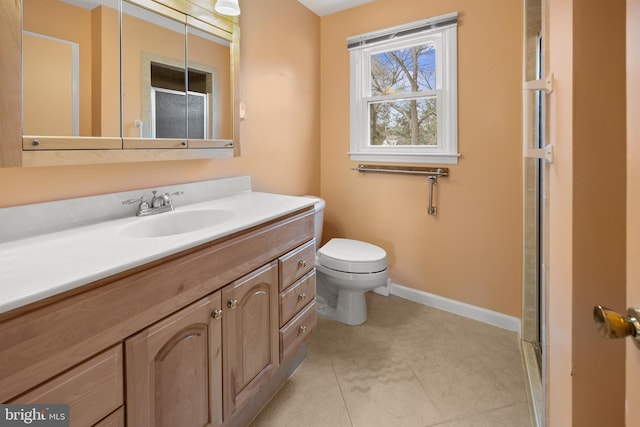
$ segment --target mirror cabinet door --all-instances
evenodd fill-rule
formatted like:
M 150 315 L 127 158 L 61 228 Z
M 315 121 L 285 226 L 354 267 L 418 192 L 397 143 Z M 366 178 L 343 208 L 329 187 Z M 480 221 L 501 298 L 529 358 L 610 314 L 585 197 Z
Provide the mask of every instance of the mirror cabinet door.
M 216 35 L 216 29 L 203 23 L 198 23 L 199 29 L 192 25 L 187 25 L 188 69 L 188 137 L 190 147 L 221 146 L 233 146 L 233 131 L 232 126 L 233 118 L 230 62 L 231 57 L 231 42 Z M 191 19 L 190 24 L 196 24 Z
M 124 148 L 187 148 L 187 117 L 186 28 L 186 16 L 157 4 L 151 4 L 163 14 L 123 1 L 122 6 L 122 72 L 123 132 Z
M 97 148 L 121 148 L 120 115 L 120 67 L 119 0 L 86 0 L 82 2 L 71 2 L 59 0 L 23 0 L 22 60 L 23 74 L 23 131 L 24 149 L 72 148 L 77 140 L 86 142 L 96 140 Z

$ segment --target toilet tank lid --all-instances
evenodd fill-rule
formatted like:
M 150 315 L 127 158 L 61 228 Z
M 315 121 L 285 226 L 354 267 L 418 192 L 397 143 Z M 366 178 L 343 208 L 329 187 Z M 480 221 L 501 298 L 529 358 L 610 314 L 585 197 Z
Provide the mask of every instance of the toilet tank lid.
M 387 268 L 386 251 L 378 246 L 364 242 L 350 239 L 333 238 L 318 250 L 318 261 L 321 265 L 335 270 L 354 273 L 371 273 L 381 271 Z
M 319 197 L 310 195 L 303 195 L 305 196 L 300 196 L 305 198 L 312 199 L 315 201 L 314 208 L 315 212 L 317 212 L 324 209 L 326 205 L 326 204 L 325 200 Z

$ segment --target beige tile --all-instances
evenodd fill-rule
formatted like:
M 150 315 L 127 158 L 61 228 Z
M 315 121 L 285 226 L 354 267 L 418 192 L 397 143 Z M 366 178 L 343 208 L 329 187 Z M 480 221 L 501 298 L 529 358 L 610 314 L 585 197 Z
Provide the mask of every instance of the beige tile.
M 443 421 L 438 411 L 407 364 L 399 357 L 382 355 L 375 357 L 363 357 L 334 363 L 335 371 L 353 427 L 399 426 L 408 427 L 421 427 L 435 425 Z
M 366 323 L 362 325 L 354 326 L 345 325 L 331 320 L 319 318 L 310 343 L 309 356 L 321 361 L 331 362 L 360 356 L 389 354 L 392 350 L 389 345 L 391 331 L 387 328 L 380 325 Z
M 486 354 L 479 342 L 469 341 L 461 345 L 438 348 L 430 348 L 407 354 L 405 358 L 445 419 L 450 420 L 511 405 L 526 401 L 526 394 L 524 384 L 524 375 L 518 353 L 498 352 Z
M 437 348 L 456 347 L 464 344 L 467 340 L 463 332 L 468 326 L 463 318 L 450 313 L 428 307 L 422 306 L 422 308 L 414 313 L 412 320 L 406 324 L 392 329 L 390 344 L 396 349 L 403 352 L 415 351 L 424 348 Z
M 508 426 L 513 427 L 530 425 L 524 374 L 517 334 L 393 296 L 385 297 L 368 293 L 368 321 L 361 326 L 349 326 L 321 318 L 312 336 L 308 359 L 256 420 L 252 427 L 277 426 L 334 427 L 417 426 L 426 427 Z
M 263 409 L 254 422 L 254 427 L 311 427 L 316 426 L 351 427 L 351 423 L 341 394 L 333 368 L 330 364 L 316 364 L 312 358 L 308 358 L 299 368 L 269 404 Z
M 449 427 L 532 427 L 528 403 L 522 402 L 510 406 L 479 414 L 449 422 Z

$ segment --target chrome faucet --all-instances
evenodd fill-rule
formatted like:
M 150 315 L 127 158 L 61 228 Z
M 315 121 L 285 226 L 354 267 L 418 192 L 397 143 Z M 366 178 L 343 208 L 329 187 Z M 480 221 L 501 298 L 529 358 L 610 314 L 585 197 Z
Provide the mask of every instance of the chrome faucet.
M 152 191 L 153 196 L 149 204 L 145 195 L 137 199 L 129 199 L 122 202 L 123 205 L 127 204 L 140 203 L 135 216 L 147 216 L 174 210 L 174 204 L 173 206 L 172 196 L 183 195 L 183 191 L 177 191 L 173 193 L 165 193 L 161 195 L 157 195 L 157 190 Z

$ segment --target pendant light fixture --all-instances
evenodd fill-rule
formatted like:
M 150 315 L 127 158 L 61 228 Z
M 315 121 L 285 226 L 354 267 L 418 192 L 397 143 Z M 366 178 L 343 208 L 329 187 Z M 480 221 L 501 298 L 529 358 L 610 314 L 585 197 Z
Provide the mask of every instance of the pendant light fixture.
M 238 0 L 218 0 L 215 5 L 215 11 L 223 15 L 232 16 L 236 16 L 240 15 L 240 9 L 239 5 Z

